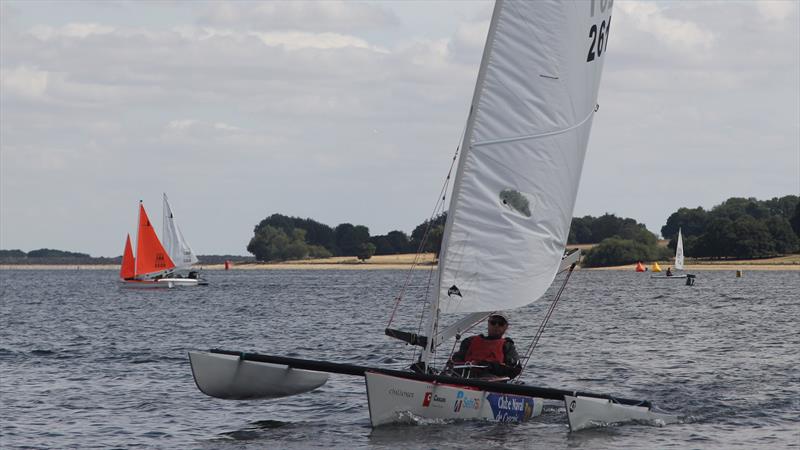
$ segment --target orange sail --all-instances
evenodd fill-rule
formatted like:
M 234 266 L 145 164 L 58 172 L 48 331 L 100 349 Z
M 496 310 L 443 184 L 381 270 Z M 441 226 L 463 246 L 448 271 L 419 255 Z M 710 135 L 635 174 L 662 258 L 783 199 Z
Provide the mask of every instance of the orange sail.
M 640 260 L 638 263 L 637 261 L 636 269 L 635 267 L 636 272 L 645 272 L 646 270 L 646 269 L 642 262 Z
M 126 242 L 123 255 L 122 263 L 120 273 L 120 278 L 124 280 L 133 278 L 135 275 L 135 266 L 134 257 L 131 244 L 130 235 L 127 235 Z
M 135 262 L 137 277 L 166 271 L 175 267 L 175 265 L 163 247 L 146 213 L 142 203 L 140 201 L 139 224 L 137 243 L 137 250 Z

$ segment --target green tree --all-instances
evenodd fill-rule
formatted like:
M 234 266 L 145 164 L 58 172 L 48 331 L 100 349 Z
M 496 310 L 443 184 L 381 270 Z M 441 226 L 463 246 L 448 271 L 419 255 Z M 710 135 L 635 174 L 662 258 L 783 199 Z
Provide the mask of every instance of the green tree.
M 599 244 L 588 251 L 582 261 L 582 265 L 586 267 L 594 267 L 613 266 L 630 264 L 640 261 L 646 261 L 667 259 L 671 254 L 669 250 L 653 245 L 649 245 L 633 240 L 614 237 L 605 239 Z
M 739 258 L 751 258 L 769 256 L 775 254 L 775 246 L 771 235 L 765 223 L 749 216 L 742 216 L 733 222 L 732 227 L 732 231 L 734 235 L 734 240 L 732 243 L 732 256 Z
M 793 230 L 796 236 L 800 239 L 800 199 L 795 205 L 794 211 L 790 219 L 790 223 Z
M 410 242 L 407 234 L 401 231 L 395 230 L 389 232 L 386 236 L 390 244 L 393 248 L 395 253 L 404 253 L 412 251 L 409 247 Z
M 375 253 L 376 247 L 373 243 L 367 242 L 368 243 L 363 243 L 359 245 L 359 250 L 357 256 L 359 260 L 364 261 L 371 258 Z
M 681 228 L 685 241 L 687 237 L 694 236 L 699 236 L 703 234 L 710 218 L 709 214 L 701 207 L 691 209 L 687 208 L 679 208 L 678 211 L 670 215 L 666 224 L 661 229 L 661 234 L 665 239 L 676 240 L 678 231 Z
M 413 252 L 434 252 L 438 254 L 441 247 L 444 227 L 447 219 L 447 211 L 436 216 L 431 220 L 426 220 L 415 228 L 412 232 L 410 240 L 410 245 Z M 438 227 L 442 228 L 437 231 L 433 231 Z
M 252 253 L 258 261 L 271 261 L 281 259 L 290 241 L 286 233 L 282 230 L 270 225 L 256 227 L 256 232 L 247 247 L 248 252 Z
M 591 227 L 591 223 L 595 219 L 591 216 L 585 216 L 581 218 L 573 218 L 570 229 L 568 241 L 569 244 L 584 244 L 597 243 L 598 241 L 593 239 Z
M 337 226 L 335 229 L 336 246 L 340 256 L 353 256 L 358 254 L 361 245 L 369 242 L 369 232 L 368 228 L 362 225 L 355 226 L 349 223 L 344 223 Z
M 785 254 L 792 253 L 798 250 L 798 238 L 787 219 L 778 215 L 767 218 L 764 223 L 769 231 L 772 239 L 775 251 L 780 254 Z

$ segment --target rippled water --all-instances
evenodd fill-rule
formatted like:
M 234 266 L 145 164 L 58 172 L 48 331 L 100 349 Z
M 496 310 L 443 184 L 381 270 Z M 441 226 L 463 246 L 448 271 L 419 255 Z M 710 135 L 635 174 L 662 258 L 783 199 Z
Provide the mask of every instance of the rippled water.
M 682 423 L 663 427 L 628 425 L 569 433 L 563 409 L 556 401 L 547 406 L 544 415 L 522 425 L 478 422 L 370 427 L 363 379 L 336 374 L 316 392 L 278 400 L 237 402 L 214 399 L 201 394 L 194 385 L 186 353 L 193 349 L 222 348 L 397 368 L 409 363 L 412 349 L 382 335 L 395 297 L 407 273 L 402 271 L 209 271 L 210 287 L 169 290 L 124 290 L 116 287 L 114 271 L 4 271 L 0 272 L 0 447 L 62 447 L 321 448 L 532 448 L 796 448 L 800 448 L 800 334 L 800 272 L 749 272 L 737 280 L 732 272 L 700 272 L 696 285 L 688 288 L 679 280 L 656 280 L 631 272 L 579 271 L 573 277 L 524 377 L 528 384 L 651 399 L 663 409 L 683 415 Z M 510 334 L 522 349 L 527 346 L 548 304 L 539 302 L 513 313 Z M 424 284 L 421 279 L 410 289 L 401 307 L 405 327 L 414 327 Z

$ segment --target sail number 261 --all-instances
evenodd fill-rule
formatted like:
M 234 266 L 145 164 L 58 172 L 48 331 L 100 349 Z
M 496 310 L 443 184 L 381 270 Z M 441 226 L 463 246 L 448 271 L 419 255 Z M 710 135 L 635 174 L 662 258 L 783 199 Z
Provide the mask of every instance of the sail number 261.
M 599 30 L 597 24 L 592 25 L 589 31 L 589 38 L 592 39 L 586 61 L 589 62 L 594 60 L 595 56 L 600 57 L 607 47 L 610 30 L 611 17 L 609 16 L 607 24 L 605 20 L 601 22 Z
M 610 31 L 611 16 L 609 15 L 608 20 L 603 20 L 598 29 L 598 24 L 593 24 L 589 31 L 589 36 L 591 43 L 587 57 L 587 62 L 591 62 L 597 57 L 599 58 L 606 49 Z M 596 12 L 602 13 L 609 12 L 613 4 L 613 0 L 592 0 L 589 2 L 590 12 L 590 17 L 594 17 Z

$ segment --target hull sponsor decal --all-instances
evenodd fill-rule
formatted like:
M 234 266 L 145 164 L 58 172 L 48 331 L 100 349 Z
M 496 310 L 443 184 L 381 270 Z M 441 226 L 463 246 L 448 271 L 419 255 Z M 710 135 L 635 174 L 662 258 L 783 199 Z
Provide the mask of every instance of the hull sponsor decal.
M 495 420 L 502 422 L 519 422 L 527 420 L 533 416 L 534 408 L 534 399 L 530 397 L 504 394 L 491 393 L 486 397 L 489 403 Z

